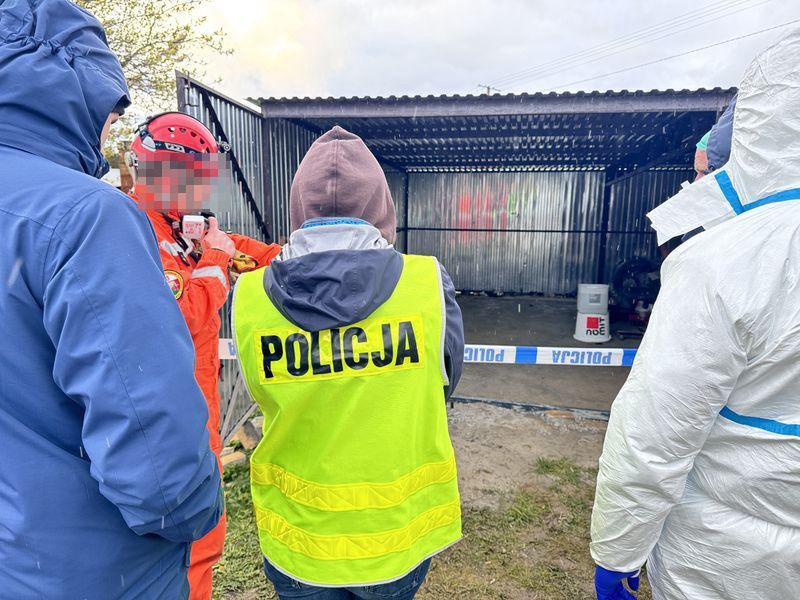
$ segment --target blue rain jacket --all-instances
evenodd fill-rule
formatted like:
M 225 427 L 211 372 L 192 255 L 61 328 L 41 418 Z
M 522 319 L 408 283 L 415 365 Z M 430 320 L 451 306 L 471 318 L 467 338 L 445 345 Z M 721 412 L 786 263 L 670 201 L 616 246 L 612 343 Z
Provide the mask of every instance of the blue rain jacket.
M 146 217 L 126 196 L 91 176 L 101 170 L 100 133 L 109 112 L 128 93 L 118 61 L 109 50 L 102 29 L 93 17 L 66 0 L 0 0 L 0 597 L 19 599 L 172 599 L 185 597 L 189 543 L 205 534 L 218 521 L 222 505 L 218 467 L 209 447 L 206 404 L 193 376 L 193 348 L 185 323 L 165 282 L 153 232 Z
M 733 132 L 733 122 L 737 99 L 735 95 L 717 122 L 709 133 L 707 152 L 709 169 L 713 171 L 718 169 L 725 165 L 730 158 Z

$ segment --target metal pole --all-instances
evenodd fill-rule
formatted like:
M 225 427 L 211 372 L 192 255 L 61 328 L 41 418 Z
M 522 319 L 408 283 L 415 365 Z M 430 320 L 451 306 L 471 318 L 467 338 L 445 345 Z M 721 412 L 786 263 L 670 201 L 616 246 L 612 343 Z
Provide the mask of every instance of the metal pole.
M 184 76 L 180 72 L 176 71 L 176 83 L 177 103 L 178 111 L 186 114 L 188 101 L 187 97 L 188 91 L 188 82 Z
M 603 189 L 601 213 L 601 225 L 598 252 L 598 260 L 595 283 L 604 283 L 609 230 L 610 208 L 613 185 L 604 185 Z M 617 171 L 613 170 L 607 169 L 605 173 L 605 181 L 610 182 L 615 179 Z
M 270 119 L 262 117 L 262 170 L 263 202 L 263 214 L 267 228 L 271 230 L 272 240 L 278 240 L 278 224 L 274 218 L 273 206 L 274 200 L 272 186 L 272 123 Z
M 404 209 L 404 217 L 405 239 L 404 250 L 407 255 L 410 249 L 409 236 L 410 238 L 409 209 L 409 200 L 410 196 L 409 191 L 409 179 L 410 177 L 408 171 L 404 171 L 403 174 Z

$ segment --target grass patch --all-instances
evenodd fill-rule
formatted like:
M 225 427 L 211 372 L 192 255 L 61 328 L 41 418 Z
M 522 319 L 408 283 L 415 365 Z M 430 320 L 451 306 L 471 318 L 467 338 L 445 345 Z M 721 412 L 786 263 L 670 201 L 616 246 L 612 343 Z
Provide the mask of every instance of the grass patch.
M 244 465 L 235 465 L 226 469 L 224 475 L 226 497 L 227 527 L 226 541 L 222 560 L 214 568 L 213 598 L 221 600 L 256 600 L 278 598 L 263 572 L 263 559 L 259 545 L 254 513 L 251 501 L 249 479 L 249 463 Z
M 549 498 L 544 494 L 533 492 L 529 490 L 521 490 L 512 497 L 508 506 L 505 511 L 509 524 L 519 526 L 542 525 L 544 521 L 544 517 L 550 510 Z
M 586 473 L 587 469 L 582 469 L 566 458 L 549 458 L 543 457 L 536 460 L 535 469 L 537 473 L 556 477 L 560 482 L 576 486 L 581 482 L 582 476 Z
M 596 470 L 583 468 L 564 458 L 540 458 L 533 465 L 534 476 L 513 493 L 504 495 L 497 509 L 464 508 L 463 517 L 464 540 L 434 558 L 430 573 L 417 598 L 421 600 L 589 600 L 594 598 L 592 581 L 594 566 L 588 551 L 590 522 Z M 215 569 L 214 598 L 221 600 L 258 600 L 276 597 L 262 570 L 262 561 L 249 491 L 249 467 L 236 465 L 225 472 L 228 530 L 224 558 Z M 644 576 L 639 600 L 651 599 Z

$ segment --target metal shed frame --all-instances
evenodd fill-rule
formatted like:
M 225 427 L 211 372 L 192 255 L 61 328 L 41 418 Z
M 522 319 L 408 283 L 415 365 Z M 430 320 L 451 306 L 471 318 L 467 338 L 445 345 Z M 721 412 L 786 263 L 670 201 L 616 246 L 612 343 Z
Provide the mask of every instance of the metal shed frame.
M 612 187 L 653 169 L 690 170 L 694 142 L 714 121 L 734 95 L 735 89 L 555 93 L 509 95 L 260 99 L 251 106 L 232 99 L 183 74 L 177 73 L 179 110 L 198 116 L 222 139 L 233 143 L 233 172 L 263 238 L 279 240 L 288 237 L 288 194 L 294 170 L 313 139 L 336 123 L 361 136 L 387 170 L 400 178 L 392 188 L 404 217 L 408 216 L 409 174 L 417 172 L 491 172 L 592 170 L 604 172 L 599 253 L 603 258 Z M 602 280 L 605 261 L 599 259 L 596 277 Z M 401 234 L 413 229 L 406 219 L 401 218 Z M 519 229 L 508 232 L 535 233 L 536 229 Z

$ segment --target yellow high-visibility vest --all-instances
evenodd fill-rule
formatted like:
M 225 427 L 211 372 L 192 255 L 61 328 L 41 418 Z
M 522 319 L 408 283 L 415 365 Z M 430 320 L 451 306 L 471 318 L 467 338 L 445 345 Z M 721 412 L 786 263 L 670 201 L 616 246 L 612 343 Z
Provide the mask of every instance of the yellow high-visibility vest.
M 262 552 L 275 567 L 299 581 L 322 586 L 355 586 L 377 584 L 399 579 L 426 559 L 461 539 L 461 518 L 455 458 L 448 431 L 444 387 L 448 383 L 444 365 L 444 301 L 439 264 L 433 257 L 404 256 L 404 269 L 392 296 L 363 322 L 318 332 L 305 332 L 280 314 L 264 290 L 265 269 L 241 275 L 234 294 L 234 331 L 242 373 L 251 394 L 264 414 L 263 438 L 251 457 L 251 486 Z

